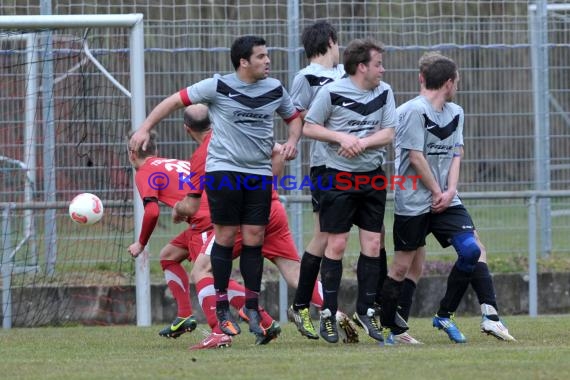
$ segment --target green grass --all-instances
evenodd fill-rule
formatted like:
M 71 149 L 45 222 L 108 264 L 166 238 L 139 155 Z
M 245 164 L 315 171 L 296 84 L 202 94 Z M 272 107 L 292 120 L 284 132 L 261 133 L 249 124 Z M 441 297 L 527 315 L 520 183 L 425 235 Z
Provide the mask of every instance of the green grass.
M 189 346 L 198 342 L 202 337 L 198 330 L 174 340 L 160 338 L 156 333 L 162 326 L 142 328 L 132 326 L 43 328 L 0 330 L 0 372 L 3 379 L 219 379 L 364 379 L 469 379 L 485 377 L 491 379 L 567 379 L 570 372 L 570 315 L 560 316 L 544 316 L 534 319 L 524 316 L 508 317 L 510 332 L 519 340 L 515 343 L 502 342 L 478 332 L 479 318 L 458 318 L 458 322 L 469 341 L 464 345 L 451 344 L 445 333 L 432 329 L 430 319 L 411 319 L 411 333 L 426 344 L 416 347 L 403 346 L 381 347 L 365 336 L 358 345 L 328 344 L 322 340 L 310 341 L 300 336 L 291 323 L 286 324 L 280 338 L 266 346 L 253 346 L 253 335 L 245 332 L 235 338 L 232 348 L 195 352 L 188 351 Z

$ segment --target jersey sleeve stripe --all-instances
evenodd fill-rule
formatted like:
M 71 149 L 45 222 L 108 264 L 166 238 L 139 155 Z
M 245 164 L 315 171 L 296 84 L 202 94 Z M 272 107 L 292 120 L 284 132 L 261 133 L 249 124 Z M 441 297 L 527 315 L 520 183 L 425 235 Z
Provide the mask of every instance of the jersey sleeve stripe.
M 296 109 L 296 112 L 290 117 L 286 119 L 283 120 L 287 123 L 289 123 L 290 122 L 299 116 L 301 112 L 300 111 Z
M 186 88 L 185 88 L 179 91 L 180 97 L 185 107 L 186 106 L 193 105 L 189 97 L 188 92 Z

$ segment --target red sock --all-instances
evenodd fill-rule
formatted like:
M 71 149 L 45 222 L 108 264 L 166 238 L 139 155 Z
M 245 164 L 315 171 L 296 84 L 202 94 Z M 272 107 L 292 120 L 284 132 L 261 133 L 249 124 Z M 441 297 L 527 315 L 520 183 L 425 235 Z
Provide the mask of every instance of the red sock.
M 232 279 L 230 279 L 228 286 L 228 295 L 229 301 L 232 307 L 237 310 L 244 306 L 245 302 L 245 290 L 244 286 Z
M 275 320 L 261 307 L 258 308 L 261 319 L 261 326 L 265 329 L 269 328 L 273 322 Z
M 216 295 L 214 287 L 214 281 L 212 277 L 205 277 L 199 281 L 196 285 L 196 289 L 199 302 L 202 309 L 206 318 L 208 324 L 214 333 L 222 334 L 222 332 L 218 325 L 218 321 L 216 315 Z
M 165 278 L 168 287 L 176 301 L 178 309 L 177 316 L 184 318 L 189 317 L 192 313 L 189 289 L 189 282 L 188 275 L 184 267 L 178 262 L 171 260 L 160 260 L 160 262 Z
M 323 303 L 322 289 L 322 285 L 320 281 L 316 280 L 312 295 L 311 302 L 315 307 L 320 308 L 322 307 Z

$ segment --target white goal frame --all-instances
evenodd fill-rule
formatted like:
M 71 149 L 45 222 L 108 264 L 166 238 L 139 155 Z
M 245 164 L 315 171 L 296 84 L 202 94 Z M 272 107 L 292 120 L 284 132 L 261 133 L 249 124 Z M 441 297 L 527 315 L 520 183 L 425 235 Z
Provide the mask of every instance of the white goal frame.
M 145 92 L 144 43 L 143 14 L 138 14 L 58 15 L 6 16 L 0 16 L 0 30 L 26 30 L 26 32 L 55 28 L 117 27 L 129 28 L 130 91 L 126 91 L 103 67 L 98 66 L 105 76 L 126 95 L 131 99 L 131 129 L 136 131 L 145 119 Z M 136 260 L 136 302 L 137 326 L 151 326 L 150 282 L 149 255 L 147 248 Z M 134 218 L 134 233 L 136 238 L 140 234 L 143 211 L 143 206 L 135 186 L 133 190 Z M 10 284 L 3 281 L 2 288 L 3 299 L 8 301 L 11 299 Z M 10 328 L 12 323 L 5 318 L 11 316 L 10 312 L 4 314 L 3 328 Z M 3 307 L 11 308 L 11 304 Z

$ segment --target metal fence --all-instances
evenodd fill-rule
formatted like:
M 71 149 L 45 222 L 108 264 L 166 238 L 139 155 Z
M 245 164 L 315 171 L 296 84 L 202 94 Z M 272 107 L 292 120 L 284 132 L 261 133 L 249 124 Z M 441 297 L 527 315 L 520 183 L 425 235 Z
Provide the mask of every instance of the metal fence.
M 12 11 L 16 14 L 50 13 L 59 14 L 142 12 L 145 16 L 145 55 L 147 111 L 176 90 L 215 73 L 232 71 L 228 55 L 229 47 L 236 34 L 258 34 L 267 38 L 272 60 L 272 74 L 287 85 L 294 72 L 306 64 L 298 34 L 304 26 L 316 20 L 326 19 L 338 27 L 341 46 L 354 38 L 372 36 L 386 43 L 385 65 L 388 69 L 384 79 L 393 86 L 398 104 L 410 98 L 417 93 L 416 62 L 423 51 L 437 49 L 458 61 L 462 77 L 457 101 L 466 111 L 466 153 L 462 168 L 461 191 L 500 191 L 566 189 L 570 182 L 570 63 L 569 10 L 563 5 L 539 1 L 534 8 L 525 1 L 467 1 L 459 3 L 451 1 L 355 1 L 268 1 L 260 3 L 253 1 L 192 2 L 172 1 L 153 2 L 99 1 L 68 2 L 59 0 L 52 8 L 43 1 L 16 1 Z M 161 135 L 161 154 L 174 157 L 189 157 L 194 147 L 180 126 L 181 114 L 177 114 L 162 123 L 158 129 Z M 302 155 L 291 170 L 308 171 L 308 141 L 302 141 Z M 556 216 L 568 207 L 563 204 L 553 204 L 552 208 Z M 546 100 L 547 112 L 537 104 L 540 99 Z M 284 128 L 276 128 L 278 137 L 284 138 Z M 546 251 L 558 250 L 544 242 Z M 386 168 L 389 174 L 393 166 L 390 161 Z M 108 41 L 108 48 L 113 49 L 113 41 Z M 541 226 L 550 229 L 542 220 Z
M 466 201 L 490 254 L 515 253 L 526 255 L 528 232 L 525 202 L 516 196 L 511 199 L 487 199 L 484 194 L 497 191 L 564 190 L 570 185 L 570 46 L 569 8 L 560 2 L 537 1 L 534 7 L 526 1 L 491 2 L 478 0 L 460 2 L 439 0 L 369 1 L 205 1 L 160 1 L 93 0 L 52 2 L 45 0 L 0 0 L 3 15 L 144 13 L 146 113 L 165 97 L 181 88 L 213 74 L 233 71 L 229 59 L 229 47 L 236 35 L 259 34 L 267 39 L 272 61 L 272 74 L 288 86 L 294 73 L 307 64 L 298 37 L 303 27 L 317 20 L 327 20 L 338 28 L 341 48 L 354 38 L 372 36 L 386 44 L 385 64 L 387 71 L 384 78 L 394 89 L 398 104 L 417 94 L 417 60 L 424 51 L 440 50 L 457 61 L 462 76 L 457 101 L 466 110 L 465 154 L 460 181 L 460 192 L 477 192 L 481 196 Z M 58 172 L 69 180 L 57 180 L 57 200 L 64 201 L 78 188 L 104 192 L 112 199 L 128 198 L 132 187 L 126 159 L 118 157 L 80 155 L 73 139 L 98 131 L 97 141 L 88 141 L 94 152 L 109 143 L 114 144 L 119 152 L 125 119 L 111 113 L 104 105 L 125 102 L 115 90 L 105 90 L 95 99 L 85 99 L 79 107 L 64 106 L 64 117 L 53 126 L 58 130 L 65 126 L 68 136 L 58 152 Z M 540 252 L 569 253 L 570 246 L 565 229 L 568 224 L 570 204 L 567 198 L 559 197 L 546 202 L 540 197 L 537 215 Z M 0 88 L 0 155 L 23 162 L 26 144 L 22 136 L 21 118 L 10 119 L 25 101 L 4 83 Z M 179 113 L 163 121 L 158 128 L 161 138 L 160 155 L 184 158 L 190 156 L 195 146 L 184 134 Z M 99 41 L 95 54 L 103 63 L 108 62 L 114 76 L 127 82 L 123 42 L 109 31 Z M 300 250 L 310 238 L 312 220 L 308 205 L 292 204 L 291 222 Z M 308 142 L 301 142 L 301 155 L 288 169 L 290 173 L 308 174 Z M 151 246 L 156 250 L 171 237 L 172 230 L 163 226 L 154 236 Z M 3 201 L 22 201 L 22 189 L 10 190 L 5 186 L 1 191 Z M 85 76 L 78 86 L 92 88 L 100 84 L 93 76 Z M 105 131 L 103 126 L 106 119 L 113 119 L 122 131 Z M 42 200 L 47 188 L 39 177 L 34 190 Z M 15 74 L 2 64 L 1 77 Z M 286 134 L 279 124 L 275 129 L 279 140 Z M 427 247 L 432 254 L 443 252 L 435 244 Z M 87 168 L 95 175 L 71 175 Z M 385 171 L 392 173 L 392 150 Z M 122 245 L 131 238 L 122 236 L 114 244 Z M 386 225 L 391 228 L 391 211 L 388 207 Z M 288 198 L 308 194 L 282 192 Z M 113 265 L 124 266 L 124 262 L 114 257 Z M 67 94 L 66 102 L 79 95 Z M 132 233 L 132 226 L 121 233 Z M 5 175 L 0 183 L 8 182 Z

